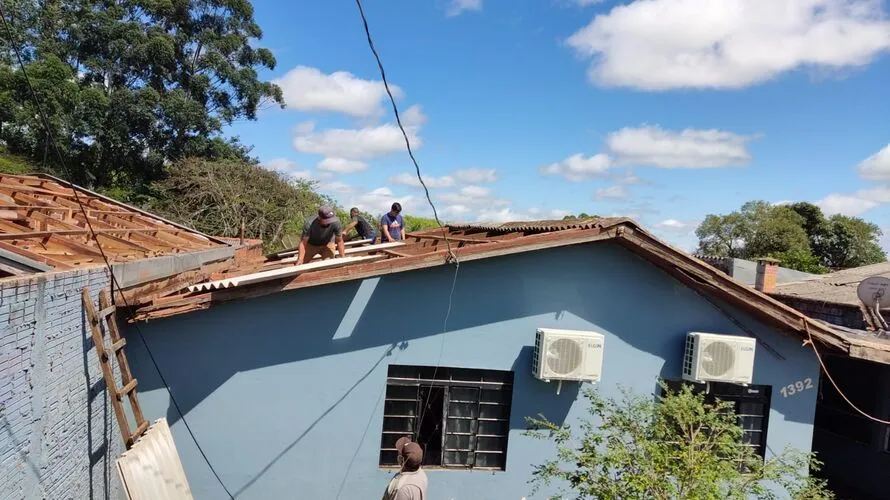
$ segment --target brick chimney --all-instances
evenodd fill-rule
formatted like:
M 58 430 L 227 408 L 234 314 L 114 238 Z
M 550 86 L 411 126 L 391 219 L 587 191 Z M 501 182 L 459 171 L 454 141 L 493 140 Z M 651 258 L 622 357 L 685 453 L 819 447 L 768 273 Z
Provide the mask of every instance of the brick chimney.
M 770 258 L 761 258 L 757 260 L 757 264 L 755 284 L 755 289 L 764 293 L 775 293 L 777 281 L 778 261 Z

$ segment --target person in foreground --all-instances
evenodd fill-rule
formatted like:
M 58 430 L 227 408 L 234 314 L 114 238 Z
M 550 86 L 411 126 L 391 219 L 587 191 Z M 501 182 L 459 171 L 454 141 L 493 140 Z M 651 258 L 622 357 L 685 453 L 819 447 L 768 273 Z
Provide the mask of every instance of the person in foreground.
M 390 481 L 381 500 L 427 500 L 427 477 L 425 471 L 421 467 L 423 456 L 422 447 L 407 437 L 402 437 L 397 442 L 395 447 L 398 453 L 398 458 L 401 469 Z
M 359 239 L 371 239 L 370 244 L 374 244 L 376 239 L 376 234 L 373 228 L 364 218 L 357 207 L 353 207 L 350 211 L 351 222 L 344 228 L 344 233 L 346 233 L 352 229 L 355 229 Z
M 314 219 L 307 220 L 304 226 L 299 247 L 299 259 L 298 264 L 310 263 L 315 255 L 321 255 L 322 259 L 326 259 L 334 257 L 336 241 L 336 250 L 340 257 L 345 257 L 345 245 L 343 237 L 343 233 L 340 222 L 333 210 L 327 206 L 322 206 Z
M 404 222 L 403 218 L 400 214 L 402 210 L 401 204 L 397 202 L 392 204 L 391 211 L 383 215 L 380 220 L 381 234 L 381 243 L 398 241 L 404 239 Z

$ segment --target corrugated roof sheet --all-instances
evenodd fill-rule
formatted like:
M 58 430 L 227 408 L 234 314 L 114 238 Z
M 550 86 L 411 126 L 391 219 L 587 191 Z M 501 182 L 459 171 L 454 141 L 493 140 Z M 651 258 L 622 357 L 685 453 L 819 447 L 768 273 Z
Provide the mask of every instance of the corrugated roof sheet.
M 890 261 L 876 264 L 849 269 L 823 275 L 818 279 L 800 282 L 779 284 L 776 289 L 776 294 L 786 296 L 806 299 L 835 304 L 859 306 L 859 301 L 857 295 L 857 287 L 862 280 L 871 276 L 883 276 L 890 277 Z
M 625 222 L 633 222 L 627 218 L 605 218 L 595 217 L 583 219 L 553 220 L 519 221 L 502 223 L 480 223 L 452 224 L 448 227 L 457 230 L 480 230 L 498 232 L 514 232 L 518 231 L 529 232 L 546 232 L 573 229 L 590 229 L 600 227 L 610 227 Z

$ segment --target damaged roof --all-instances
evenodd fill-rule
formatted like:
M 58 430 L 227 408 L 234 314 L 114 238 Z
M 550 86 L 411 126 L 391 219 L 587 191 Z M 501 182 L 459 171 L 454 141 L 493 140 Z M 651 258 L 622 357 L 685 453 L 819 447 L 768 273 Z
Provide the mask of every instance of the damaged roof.
M 778 295 L 847 306 L 859 307 L 860 303 L 857 293 L 857 287 L 863 279 L 873 276 L 881 276 L 890 277 L 890 261 L 876 264 L 843 270 L 819 276 L 818 279 L 791 283 L 779 284 L 772 295 Z M 886 308 L 890 308 L 889 303 Z
M 104 264 L 97 242 L 113 264 L 175 254 L 182 254 L 230 247 L 225 241 L 211 237 L 138 209 L 48 175 L 14 175 L 0 174 L 0 277 L 56 270 L 63 270 Z M 96 236 L 92 237 L 87 221 L 91 224 Z M 77 201 L 83 203 L 86 216 Z
M 411 233 L 404 242 L 349 248 L 347 257 L 314 262 L 297 266 L 293 250 L 257 259 L 242 260 L 238 266 L 215 273 L 208 279 L 195 281 L 179 286 L 175 292 L 155 297 L 135 309 L 133 320 L 151 320 L 210 308 L 224 302 L 247 299 L 289 290 L 373 277 L 419 269 L 450 265 L 451 254 L 463 262 L 558 247 L 608 241 L 620 245 L 643 258 L 707 298 L 713 297 L 744 311 L 761 321 L 805 340 L 811 337 L 821 344 L 850 355 L 890 363 L 890 344 L 871 342 L 834 329 L 831 325 L 813 321 L 794 309 L 737 281 L 702 261 L 658 239 L 627 218 L 598 218 L 581 220 L 517 222 L 502 224 L 461 224 Z

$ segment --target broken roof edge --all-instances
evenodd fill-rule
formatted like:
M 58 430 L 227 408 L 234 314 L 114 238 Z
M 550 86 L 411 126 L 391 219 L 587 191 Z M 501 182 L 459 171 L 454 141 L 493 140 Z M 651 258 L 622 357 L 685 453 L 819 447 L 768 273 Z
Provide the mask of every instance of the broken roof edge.
M 590 229 L 574 228 L 534 234 L 517 238 L 455 248 L 454 252 L 461 262 L 465 262 L 539 250 L 603 241 L 616 241 L 691 288 L 716 297 L 746 312 L 762 322 L 806 341 L 811 338 L 823 345 L 848 355 L 890 364 L 890 347 L 871 345 L 853 350 L 851 340 L 831 327 L 816 322 L 791 307 L 736 280 L 704 262 L 659 239 L 639 226 L 632 219 L 613 219 Z M 441 249 L 433 252 L 301 274 L 291 278 L 250 284 L 244 287 L 161 298 L 137 310 L 132 320 L 145 321 L 206 309 L 216 304 L 259 297 L 283 291 L 368 278 L 446 265 L 447 249 Z

